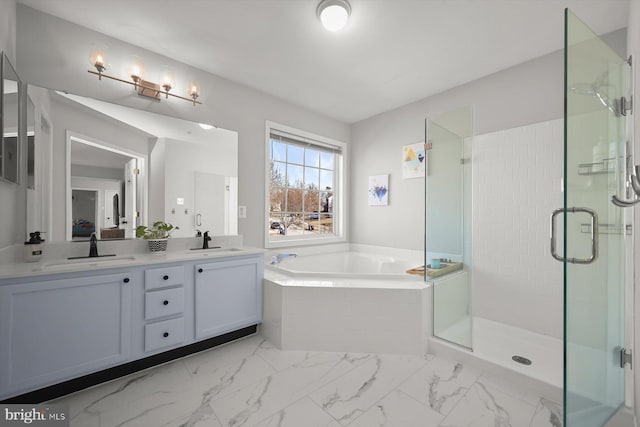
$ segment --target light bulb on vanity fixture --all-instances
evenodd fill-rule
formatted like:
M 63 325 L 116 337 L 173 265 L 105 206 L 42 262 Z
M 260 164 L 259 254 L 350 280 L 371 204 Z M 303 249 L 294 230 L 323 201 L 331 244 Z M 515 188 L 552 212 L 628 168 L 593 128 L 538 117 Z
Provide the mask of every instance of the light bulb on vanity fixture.
M 131 78 L 134 83 L 134 89 L 138 91 L 138 85 L 142 79 L 142 67 L 139 63 L 135 63 L 131 65 L 130 76 Z
M 192 81 L 189 85 L 189 94 L 191 97 L 194 104 L 194 106 L 197 101 L 196 100 L 199 96 L 200 95 L 199 90 L 199 83 L 195 82 Z
M 106 62 L 106 56 L 104 48 L 95 48 L 92 52 L 89 58 L 91 65 L 96 68 L 99 80 L 101 80 L 103 72 L 107 69 Z
M 351 7 L 347 0 L 322 0 L 318 5 L 316 12 L 318 17 L 326 30 L 333 32 L 338 31 L 345 27 L 351 14 Z
M 145 71 L 140 60 L 134 60 L 129 68 L 129 76 L 131 80 L 127 80 L 103 73 L 107 68 L 105 60 L 105 54 L 97 50 L 90 55 L 90 62 L 96 71 L 88 70 L 90 74 L 97 75 L 100 81 L 103 77 L 134 86 L 134 89 L 138 95 L 143 96 L 160 101 L 162 93 L 167 100 L 170 96 L 190 102 L 195 106 L 197 104 L 203 104 L 196 99 L 200 96 L 199 85 L 196 83 L 191 83 L 188 87 L 188 97 L 184 97 L 170 92 L 174 87 L 174 79 L 172 73 L 165 70 L 161 77 L 161 84 L 155 83 L 150 81 L 144 80 L 144 75 Z
M 171 72 L 167 70 L 165 70 L 162 75 L 162 88 L 164 89 L 165 93 L 165 98 L 168 98 L 169 94 L 169 91 L 173 88 L 174 84 L 174 81 L 173 76 Z

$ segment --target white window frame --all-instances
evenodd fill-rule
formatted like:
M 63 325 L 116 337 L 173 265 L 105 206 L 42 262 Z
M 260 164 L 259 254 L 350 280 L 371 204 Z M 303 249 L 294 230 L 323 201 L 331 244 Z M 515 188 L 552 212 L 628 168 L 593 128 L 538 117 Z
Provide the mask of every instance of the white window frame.
M 347 242 L 347 217 L 346 204 L 348 188 L 347 182 L 348 147 L 346 143 L 326 137 L 267 120 L 265 124 L 265 187 L 264 242 L 265 248 L 273 248 L 338 243 Z M 340 149 L 341 155 L 336 157 L 335 171 L 336 177 L 333 203 L 334 233 L 326 236 L 311 235 L 280 238 L 276 241 L 271 241 L 269 236 L 270 226 L 269 220 L 270 216 L 270 164 L 271 160 L 270 145 L 270 136 L 273 129 L 298 137 L 302 141 L 306 141 L 320 145 L 328 145 Z

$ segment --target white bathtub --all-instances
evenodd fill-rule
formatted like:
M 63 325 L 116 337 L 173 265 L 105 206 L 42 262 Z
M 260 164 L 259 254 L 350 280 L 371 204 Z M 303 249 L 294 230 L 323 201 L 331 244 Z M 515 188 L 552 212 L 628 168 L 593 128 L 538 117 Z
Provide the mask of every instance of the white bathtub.
M 407 274 L 405 271 L 423 264 L 422 260 L 417 258 L 415 253 L 407 254 L 414 251 L 400 251 L 405 257 L 392 256 L 387 254 L 358 250 L 342 250 L 337 252 L 308 254 L 301 253 L 294 256 L 289 256 L 274 264 L 272 260 L 278 255 L 268 255 L 265 259 L 267 269 L 283 273 L 291 277 L 326 278 L 361 279 L 388 280 L 423 280 L 423 276 Z M 290 254 L 291 250 L 277 253 Z M 379 251 L 383 248 L 375 248 Z
M 326 248 L 267 253 L 263 294 L 264 300 L 261 332 L 270 341 L 281 348 L 289 350 L 423 354 L 431 323 L 430 285 L 424 282 L 422 276 L 408 275 L 405 271 L 421 264 L 422 252 L 404 251 L 385 248 L 338 245 L 331 250 Z M 299 256 L 286 258 L 276 265 L 268 264 L 274 254 L 295 252 Z

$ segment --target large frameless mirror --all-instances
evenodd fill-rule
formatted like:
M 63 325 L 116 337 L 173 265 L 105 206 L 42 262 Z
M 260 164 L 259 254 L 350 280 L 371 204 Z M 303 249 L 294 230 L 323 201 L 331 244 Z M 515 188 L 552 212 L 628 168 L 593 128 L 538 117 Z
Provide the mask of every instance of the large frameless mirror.
M 19 105 L 20 81 L 13 67 L 4 53 L 0 57 L 2 76 L 1 82 L 2 86 L 2 101 L 0 107 L 2 130 L 2 139 L 0 142 L 0 178 L 15 183 L 19 183 L 19 150 L 20 146 L 19 141 Z
M 172 233 L 172 237 L 193 237 L 199 231 L 217 235 L 237 235 L 237 133 L 227 130 L 57 91 L 30 86 L 29 91 L 36 100 L 36 116 L 47 115 L 50 125 L 52 204 L 50 240 L 88 240 L 94 232 L 101 239 L 133 238 L 136 226 L 163 220 L 179 228 Z M 28 204 L 28 210 L 45 211 L 44 204 Z

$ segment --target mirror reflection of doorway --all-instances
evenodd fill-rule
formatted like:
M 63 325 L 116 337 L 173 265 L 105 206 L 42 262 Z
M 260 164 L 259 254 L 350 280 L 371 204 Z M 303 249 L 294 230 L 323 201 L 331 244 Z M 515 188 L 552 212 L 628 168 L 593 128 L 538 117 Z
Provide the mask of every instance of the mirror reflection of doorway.
M 93 190 L 97 192 L 94 217 L 90 220 L 79 216 L 75 210 L 75 198 L 72 202 L 67 224 L 71 224 L 71 230 L 67 229 L 67 238 L 71 240 L 85 240 L 91 237 L 91 233 L 82 233 L 77 229 L 79 221 L 85 224 L 86 228 L 92 228 L 99 239 L 110 239 L 133 238 L 142 202 L 139 198 L 143 194 L 137 186 L 144 185 L 145 181 L 138 179 L 143 162 L 141 158 L 113 147 L 108 143 L 69 134 L 67 147 L 69 159 L 68 169 L 71 197 L 75 197 L 76 190 Z M 86 221 L 91 222 L 93 226 L 89 226 Z
M 97 190 L 72 189 L 72 216 L 73 220 L 72 227 L 72 239 L 80 239 L 84 240 L 96 231 L 98 194 Z

